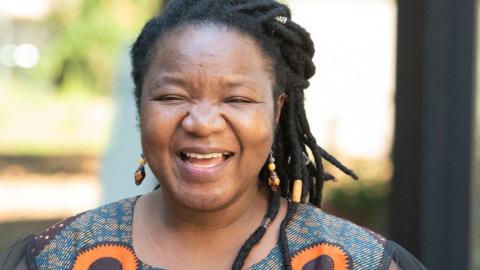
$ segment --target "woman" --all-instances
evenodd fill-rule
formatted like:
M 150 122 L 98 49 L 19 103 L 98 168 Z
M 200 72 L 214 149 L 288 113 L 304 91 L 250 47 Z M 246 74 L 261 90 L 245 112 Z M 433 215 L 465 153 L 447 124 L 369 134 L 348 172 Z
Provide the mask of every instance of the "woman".
M 145 175 L 143 167 L 147 161 L 161 187 L 141 197 L 128 199 L 71 217 L 24 241 L 11 252 L 10 261 L 18 269 L 327 269 L 424 269 L 419 262 L 398 246 L 369 231 L 344 220 L 329 215 L 319 210 L 323 181 L 332 177 L 323 171 L 322 157 L 355 179 L 356 175 L 317 145 L 310 131 L 304 109 L 303 92 L 315 70 L 312 60 L 314 48 L 308 33 L 292 21 L 288 7 L 275 1 L 219 0 L 177 0 L 169 3 L 161 16 L 148 21 L 132 48 L 133 75 L 140 126 L 143 155 L 135 175 L 136 184 L 140 184 Z

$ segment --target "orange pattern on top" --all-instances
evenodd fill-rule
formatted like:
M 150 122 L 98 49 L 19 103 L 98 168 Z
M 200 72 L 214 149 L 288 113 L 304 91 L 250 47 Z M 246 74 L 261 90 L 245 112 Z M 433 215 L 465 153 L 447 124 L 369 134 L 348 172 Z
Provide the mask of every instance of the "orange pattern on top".
M 305 265 L 311 261 L 321 256 L 328 256 L 331 260 L 333 262 L 333 266 L 332 270 L 349 270 L 349 258 L 347 254 L 339 247 L 331 244 L 325 243 L 321 243 L 307 248 L 296 254 L 291 259 L 292 270 L 302 270 Z
M 88 270 L 91 265 L 99 259 L 104 258 L 113 258 L 119 261 L 122 266 L 122 270 L 136 270 L 138 267 L 138 261 L 132 250 L 127 247 L 121 245 L 113 244 L 101 244 L 94 247 L 81 252 L 77 255 L 72 270 Z

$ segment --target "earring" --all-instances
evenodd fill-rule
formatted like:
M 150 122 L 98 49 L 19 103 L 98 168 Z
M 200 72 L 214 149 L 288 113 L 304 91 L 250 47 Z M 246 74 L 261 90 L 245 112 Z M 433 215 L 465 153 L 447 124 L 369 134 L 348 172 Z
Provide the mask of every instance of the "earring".
M 291 198 L 292 202 L 297 203 L 298 203 L 301 201 L 302 187 L 302 180 L 300 179 L 296 179 L 295 181 L 294 179 L 293 186 L 292 194 Z
M 146 160 L 142 152 L 140 162 L 140 164 L 137 170 L 135 171 L 134 176 L 135 184 L 138 186 L 142 183 L 145 177 L 145 168 Z
M 273 156 L 273 152 L 271 151 L 270 151 L 268 168 L 270 172 L 270 176 L 268 180 L 268 184 L 272 190 L 273 191 L 277 191 L 279 187 L 280 183 L 280 180 L 275 170 L 276 169 L 275 160 Z

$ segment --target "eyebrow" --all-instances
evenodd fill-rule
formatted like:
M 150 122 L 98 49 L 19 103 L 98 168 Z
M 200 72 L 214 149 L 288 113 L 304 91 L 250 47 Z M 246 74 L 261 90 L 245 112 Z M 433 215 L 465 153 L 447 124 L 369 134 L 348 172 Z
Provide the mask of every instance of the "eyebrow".
M 243 86 L 252 86 L 256 87 L 258 85 L 254 81 L 246 79 L 242 79 L 238 78 L 236 79 L 222 80 L 221 84 L 225 86 L 225 87 L 232 88 Z
M 190 83 L 180 76 L 176 74 L 173 73 L 169 74 L 162 74 L 155 82 L 154 89 L 164 84 L 170 84 L 182 87 L 187 87 Z M 227 79 L 223 78 L 220 80 L 220 84 L 225 87 L 230 88 L 245 86 L 249 86 L 258 87 L 257 83 L 251 80 L 243 78 L 240 76 L 234 76 L 237 78 L 229 78 Z
M 162 76 L 158 78 L 155 82 L 154 88 L 161 86 L 163 84 L 171 84 L 181 86 L 186 86 L 188 83 L 180 76 L 173 74 L 163 74 Z

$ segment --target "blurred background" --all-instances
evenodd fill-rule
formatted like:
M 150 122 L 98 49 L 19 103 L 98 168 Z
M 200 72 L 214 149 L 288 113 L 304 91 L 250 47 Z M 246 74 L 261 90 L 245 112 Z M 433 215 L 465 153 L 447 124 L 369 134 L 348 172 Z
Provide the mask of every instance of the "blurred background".
M 421 258 L 431 269 L 480 269 L 480 133 L 474 129 L 480 118 L 480 110 L 475 105 L 475 75 L 477 11 L 475 0 L 458 7 L 453 15 L 445 13 L 455 0 L 442 0 L 443 8 L 426 13 L 431 1 L 359 0 L 288 0 L 295 20 L 310 31 L 315 43 L 317 72 L 307 93 L 306 106 L 312 128 L 319 144 L 356 171 L 362 181 L 353 182 L 334 168 L 328 168 L 339 180 L 326 184 L 324 209 L 370 228 L 399 242 Z M 133 176 L 141 152 L 130 77 L 129 48 L 144 23 L 161 9 L 162 1 L 150 0 L 0 0 L 0 251 L 23 234 L 37 232 L 61 219 L 109 202 L 147 192 L 153 188 L 155 181 L 147 171 L 147 181 L 139 188 L 134 185 Z M 439 235 L 455 241 L 466 256 L 452 255 L 457 267 L 435 268 L 433 244 Z M 442 231 L 437 221 L 449 221 L 456 223 Z M 442 25 L 430 24 L 443 16 L 449 16 Z M 441 57 L 443 48 L 450 57 Z M 463 26 L 454 19 L 462 17 Z

